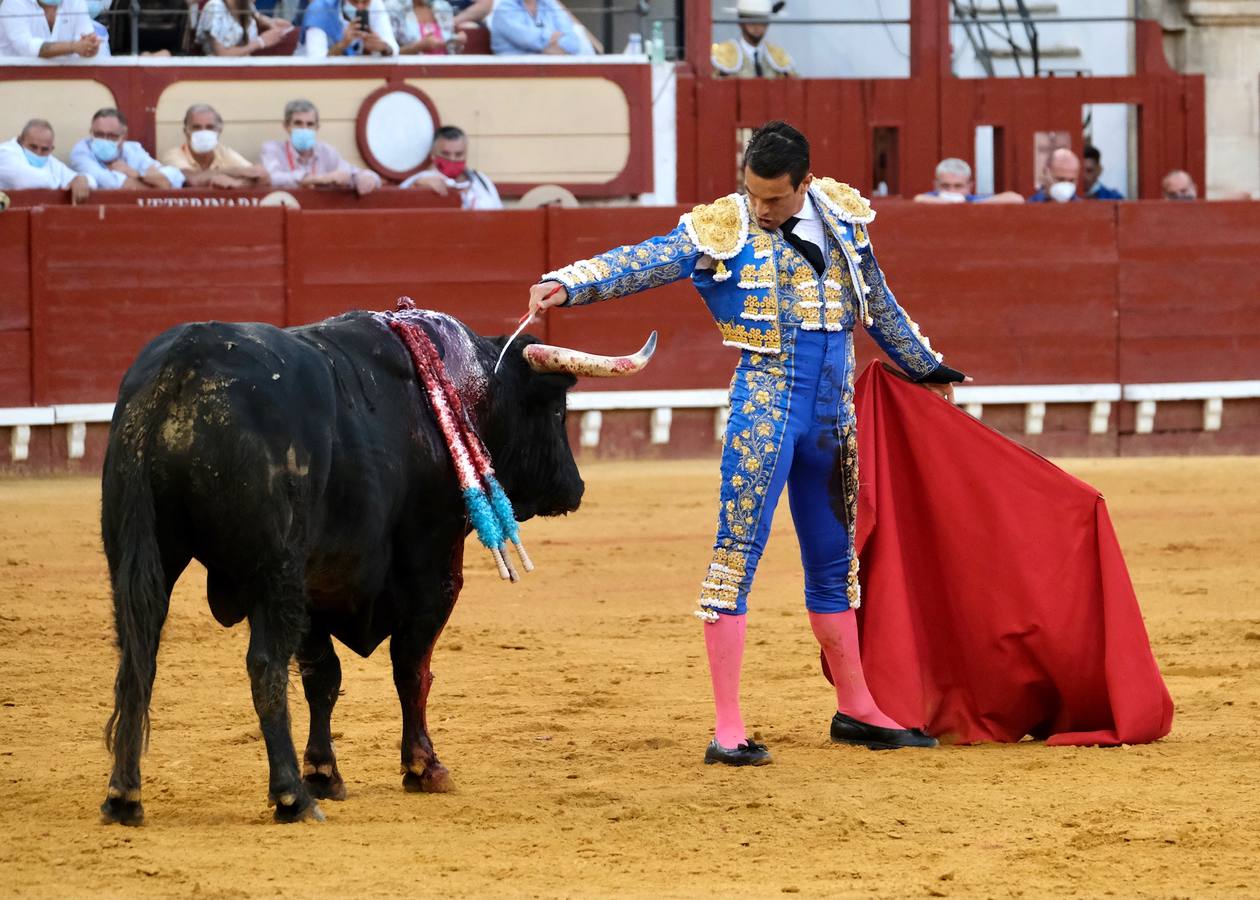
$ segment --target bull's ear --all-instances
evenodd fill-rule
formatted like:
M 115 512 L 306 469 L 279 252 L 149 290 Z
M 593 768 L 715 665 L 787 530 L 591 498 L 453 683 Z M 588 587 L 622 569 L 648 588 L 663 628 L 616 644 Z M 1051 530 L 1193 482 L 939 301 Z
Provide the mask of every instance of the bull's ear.
M 527 389 L 531 398 L 537 400 L 549 400 L 558 396 L 562 397 L 578 382 L 576 376 L 562 372 L 553 372 L 541 373 L 532 371 L 527 368 Z

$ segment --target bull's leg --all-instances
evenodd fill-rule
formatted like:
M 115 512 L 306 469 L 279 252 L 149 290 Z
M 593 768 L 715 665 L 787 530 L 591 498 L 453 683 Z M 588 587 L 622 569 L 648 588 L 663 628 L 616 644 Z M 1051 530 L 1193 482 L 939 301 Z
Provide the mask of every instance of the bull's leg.
M 437 757 L 428 733 L 426 708 L 429 691 L 433 680 L 430 664 L 435 643 L 450 614 L 462 584 L 462 536 L 453 552 L 451 569 L 439 579 L 419 585 L 410 617 L 399 624 L 391 638 L 390 648 L 395 684 L 401 701 L 403 724 L 401 748 L 403 783 L 406 790 L 412 792 L 447 792 L 453 787 L 449 772 Z
M 275 580 L 264 592 L 249 614 L 250 638 L 246 661 L 251 683 L 253 701 L 266 747 L 269 765 L 269 799 L 276 804 L 275 819 L 281 823 L 322 816 L 300 775 L 291 734 L 287 695 L 289 663 L 299 645 L 307 625 L 305 603 L 300 579 L 285 577 Z
M 331 734 L 331 715 L 339 694 L 342 673 L 338 657 L 327 632 L 313 630 L 303 641 L 297 652 L 297 656 L 310 715 L 309 736 L 303 759 L 303 779 L 312 795 L 320 799 L 344 800 L 346 796 L 344 781 L 338 769 Z

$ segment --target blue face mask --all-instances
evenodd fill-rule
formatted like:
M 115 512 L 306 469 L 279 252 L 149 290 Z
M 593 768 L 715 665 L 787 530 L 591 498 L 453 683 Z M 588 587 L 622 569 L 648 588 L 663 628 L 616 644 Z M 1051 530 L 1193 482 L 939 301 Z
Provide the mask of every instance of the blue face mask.
M 47 166 L 50 158 L 49 156 L 42 156 L 34 153 L 23 146 L 23 151 L 28 161 L 33 167 L 42 169 Z
M 342 10 L 344 15 L 347 20 L 354 20 L 356 17 L 358 12 L 357 7 L 350 3 L 346 2 L 342 6 Z
M 110 140 L 98 138 L 92 138 L 90 142 L 90 147 L 96 159 L 103 163 L 107 164 L 112 162 L 118 158 L 120 150 L 119 145 L 115 142 Z
M 90 18 L 94 19 L 98 17 L 103 10 L 109 5 L 109 0 L 87 0 L 87 12 Z
M 62 0 L 40 0 L 41 5 L 49 7 L 57 7 L 61 5 Z
M 293 146 L 298 152 L 306 152 L 312 149 L 316 143 L 316 130 L 308 128 L 293 128 L 290 133 L 290 139 Z

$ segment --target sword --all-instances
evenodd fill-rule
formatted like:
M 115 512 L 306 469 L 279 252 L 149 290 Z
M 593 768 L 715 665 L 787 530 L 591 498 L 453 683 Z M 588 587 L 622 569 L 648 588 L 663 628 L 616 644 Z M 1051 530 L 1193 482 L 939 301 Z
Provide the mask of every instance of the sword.
M 491 374 L 496 374 L 504 358 L 509 347 L 530 323 L 535 320 L 536 316 L 533 312 L 528 312 L 521 317 L 515 330 L 504 346 L 493 370 Z M 563 286 L 559 284 L 544 296 L 543 300 L 548 299 L 560 291 Z

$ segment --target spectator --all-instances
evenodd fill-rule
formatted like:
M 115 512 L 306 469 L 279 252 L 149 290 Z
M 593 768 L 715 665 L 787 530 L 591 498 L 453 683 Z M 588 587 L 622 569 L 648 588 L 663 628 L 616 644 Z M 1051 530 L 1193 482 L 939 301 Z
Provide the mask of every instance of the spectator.
M 138 142 L 125 140 L 127 129 L 125 117 L 115 108 L 102 108 L 93 115 L 90 125 L 90 136 L 82 139 L 71 149 L 70 162 L 73 169 L 81 174 L 91 176 L 99 189 L 168 189 L 182 187 L 185 182 L 184 173 L 172 166 L 162 166 L 146 152 Z
M 1124 195 L 1118 191 L 1103 185 L 1099 179 L 1103 171 L 1100 151 L 1092 145 L 1086 144 L 1083 151 L 1082 174 L 1082 185 L 1085 189 L 1084 194 L 1085 199 L 1112 200 L 1125 200 Z
M 941 204 L 950 203 L 1024 203 L 1024 198 L 1015 191 L 1007 191 L 994 195 L 980 195 L 973 193 L 974 184 L 970 165 L 964 160 L 957 158 L 946 158 L 939 163 L 935 170 L 934 190 L 916 195 L 914 200 L 918 202 Z
M 400 188 L 423 187 L 445 197 L 452 190 L 460 191 L 462 208 L 466 210 L 493 210 L 502 209 L 503 205 L 496 187 L 488 177 L 479 171 L 467 167 L 468 141 L 464 130 L 454 126 L 445 126 L 436 131 L 432 153 L 432 166 L 408 178 L 401 184 Z
M 452 36 L 445 35 L 435 17 L 430 0 L 403 0 L 386 6 L 390 8 L 391 24 L 400 45 L 399 54 L 404 55 L 442 55 L 447 53 L 447 42 L 448 36 L 456 45 L 456 52 L 460 52 L 467 41 L 467 35 L 458 29 Z
M 1042 179 L 1042 187 L 1032 196 L 1028 198 L 1028 202 L 1067 202 L 1080 200 L 1077 190 L 1081 167 L 1079 158 L 1069 149 L 1060 147 L 1050 154 Z
M 1163 198 L 1167 200 L 1197 200 L 1197 186 L 1189 173 L 1183 170 L 1172 170 L 1165 175 L 1161 181 L 1161 190 Z
M 169 150 L 162 158 L 162 163 L 180 169 L 188 187 L 209 187 L 229 189 L 269 185 L 268 173 L 260 166 L 254 165 L 238 153 L 219 142 L 224 120 L 210 104 L 194 104 L 187 109 L 184 119 L 185 142 L 180 146 Z
M 257 12 L 247 0 L 208 0 L 198 15 L 195 39 L 203 54 L 209 56 L 246 56 L 277 45 L 294 26 L 282 19 L 274 19 Z
M 767 0 L 739 0 L 737 7 L 725 11 L 737 13 L 739 20 L 740 37 L 713 45 L 711 55 L 715 75 L 719 77 L 758 78 L 775 78 L 796 77 L 793 60 L 786 50 L 765 40 L 772 15 L 780 10 L 784 4 Z
M 353 167 L 330 145 L 316 140 L 320 124 L 318 111 L 314 104 L 307 100 L 299 99 L 288 102 L 284 109 L 284 126 L 290 135 L 287 141 L 276 140 L 265 142 L 261 150 L 261 162 L 270 177 L 271 185 L 278 188 L 311 187 L 329 187 L 355 191 L 361 196 L 381 187 L 381 178 L 374 172 Z
M 315 58 L 333 56 L 396 55 L 400 49 L 383 0 L 312 0 L 302 17 L 305 28 L 303 39 L 306 55 Z
M 71 56 L 90 58 L 98 56 L 101 43 L 95 31 L 84 0 L 0 0 L 0 57 L 53 58 Z
M 55 147 L 53 127 L 46 120 L 32 119 L 26 123 L 18 137 L 0 144 L 0 190 L 68 189 L 73 203 L 77 204 L 86 200 L 96 184 L 90 175 L 77 174 L 51 154 Z
M 490 15 L 491 49 L 494 54 L 509 55 L 537 54 L 556 55 L 584 55 L 591 52 L 589 42 L 580 35 L 573 17 L 562 5 L 554 0 L 497 0 Z

